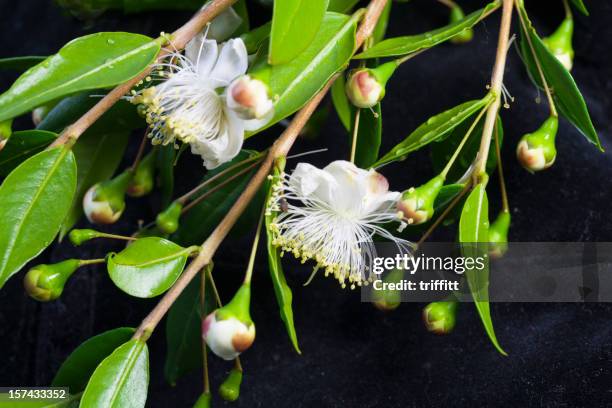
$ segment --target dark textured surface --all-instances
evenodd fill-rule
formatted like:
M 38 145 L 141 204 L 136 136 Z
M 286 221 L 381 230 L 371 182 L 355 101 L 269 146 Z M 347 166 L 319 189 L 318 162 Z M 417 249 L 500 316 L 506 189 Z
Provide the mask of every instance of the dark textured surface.
M 498 355 L 488 341 L 472 304 L 461 305 L 456 332 L 443 338 L 426 333 L 420 319 L 421 304 L 404 304 L 393 314 L 383 315 L 368 304 L 360 303 L 358 294 L 340 290 L 334 280 L 317 279 L 307 288 L 300 287 L 310 270 L 288 262 L 285 269 L 294 292 L 294 312 L 303 356 L 294 354 L 280 320 L 265 265 L 260 263 L 255 272 L 253 317 L 257 324 L 258 335 L 254 348 L 243 355 L 245 374 L 241 398 L 234 406 L 288 407 L 525 406 L 612 406 L 612 306 L 605 304 L 496 304 L 491 307 L 498 337 L 510 356 L 505 358 Z M 546 116 L 546 106 L 535 104 L 536 91 L 528 80 L 516 52 L 511 51 L 505 83 L 517 101 L 503 115 L 506 140 L 504 155 L 513 216 L 512 241 L 612 241 L 609 183 L 612 163 L 609 154 L 600 154 L 563 120 L 559 130 L 557 163 L 548 171 L 532 176 L 519 168 L 514 157 L 514 146 L 522 133 L 535 129 Z M 156 302 L 130 299 L 115 288 L 105 274 L 104 268 L 90 268 L 77 273 L 68 284 L 61 300 L 43 306 L 23 295 L 19 273 L 0 292 L 0 385 L 47 385 L 64 358 L 82 341 L 109 328 L 137 325 Z M 390 83 L 384 106 L 384 151 L 434 113 L 484 94 L 494 56 L 499 15 L 494 15 L 478 27 L 474 42 L 464 46 L 441 45 L 404 65 Z M 107 14 L 88 27 L 61 14 L 49 0 L 0 1 L 1 56 L 49 54 L 74 37 L 95 31 L 122 30 L 153 34 L 175 28 L 187 15 L 179 13 L 159 13 L 134 16 Z M 604 1 L 589 1 L 592 18 L 577 16 L 575 41 L 576 59 L 573 74 L 585 97 L 605 148 L 611 148 L 611 82 L 612 4 Z M 162 326 L 151 339 L 151 379 L 148 407 L 191 406 L 200 390 L 200 372 L 187 376 L 173 389 L 163 382 L 164 336 Z M 445 24 L 445 9 L 431 1 L 423 0 L 395 6 L 389 34 L 416 33 Z M 235 288 L 247 259 L 248 239 L 228 241 L 219 252 L 216 271 L 227 296 Z M 348 141 L 337 120 L 331 117 L 318 139 L 298 142 L 296 152 L 329 146 L 330 151 L 307 159 L 319 164 L 348 154 Z M 384 169 L 393 189 L 402 189 L 432 177 L 426 152 Z M 128 210 L 115 230 L 129 233 L 140 219 L 150 220 L 154 214 L 154 200 L 129 201 Z M 96 257 L 111 249 L 101 242 L 76 250 L 65 244 L 52 248 L 41 257 L 42 261 L 63 259 L 71 256 Z M 560 2 L 526 2 L 540 4 L 532 16 L 542 35 L 550 32 L 562 16 Z M 195 160 L 187 160 L 179 180 L 184 189 L 195 183 L 202 171 Z M 217 360 L 212 360 L 213 384 L 217 385 L 231 366 Z M 452 227 L 438 234 L 437 239 L 452 239 L 456 231 Z M 2 75 L 1 89 L 7 88 L 14 76 Z M 495 185 L 490 195 L 495 211 L 499 205 Z

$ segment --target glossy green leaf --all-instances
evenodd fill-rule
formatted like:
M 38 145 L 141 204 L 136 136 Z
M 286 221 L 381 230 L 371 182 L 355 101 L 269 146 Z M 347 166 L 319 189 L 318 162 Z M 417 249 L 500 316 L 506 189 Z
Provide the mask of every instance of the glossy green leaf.
M 457 184 L 448 184 L 443 186 L 437 196 L 434 203 L 434 209 L 436 213 L 441 210 L 451 203 L 451 202 L 465 187 L 465 185 L 456 183 Z
M 99 182 L 109 179 L 115 172 L 122 158 L 128 143 L 129 133 L 118 129 L 116 133 L 99 134 L 89 131 L 84 134 L 79 139 L 72 149 L 76 158 L 77 168 L 77 188 L 71 209 L 60 230 L 60 240 L 63 238 L 83 215 L 83 208 L 82 201 L 85 194 L 90 187 Z
M 446 165 L 467 132 L 478 114 L 474 114 L 459 125 L 442 141 L 431 144 L 431 157 L 434 170 L 435 173 L 440 173 Z M 475 159 L 480 146 L 484 121 L 484 115 L 473 130 L 451 169 L 447 176 L 447 180 L 451 181 L 460 179 L 469 168 Z M 487 174 L 491 174 L 495 171 L 497 163 L 497 156 L 495 146 L 495 141 L 493 140 L 490 147 L 486 167 Z M 503 129 L 500 116 L 497 117 L 497 126 L 500 143 L 500 148 L 503 143 Z
M 464 205 L 461 215 L 459 226 L 459 240 L 461 244 L 462 255 L 467 258 L 484 257 L 485 268 L 481 270 L 474 268 L 467 268 L 465 273 L 475 304 L 488 336 L 495 347 L 502 355 L 508 355 L 501 347 L 496 337 L 490 313 L 489 294 L 488 295 L 489 281 L 488 233 L 489 228 L 488 209 L 488 200 L 484 184 L 478 184 L 469 195 Z
M 265 127 L 271 126 L 295 112 L 314 96 L 327 82 L 334 74 L 346 66 L 353 52 L 355 41 L 355 33 L 358 16 L 350 17 L 334 13 L 326 13 L 322 24 L 314 39 L 307 48 L 289 64 L 271 66 L 261 59 L 251 69 L 250 74 L 262 80 L 269 85 L 271 92 L 275 100 L 274 117 Z
M 350 13 L 353 8 L 359 3 L 359 0 L 329 0 L 328 11 L 331 12 L 346 13 Z
M 141 408 L 145 406 L 149 377 L 148 349 L 145 342 L 138 340 L 130 340 L 119 347 L 97 367 L 88 383 L 81 400 L 80 408 Z
M 133 242 L 122 251 L 108 257 L 107 264 L 109 275 L 115 285 L 125 292 L 135 297 L 146 298 L 157 296 L 168 290 L 181 274 L 192 249 L 182 247 L 168 240 L 157 237 L 146 237 Z
M 267 246 L 269 269 L 278 305 L 279 305 L 281 319 L 285 325 L 289 337 L 296 351 L 301 354 L 299 347 L 294 323 L 294 319 L 292 307 L 292 292 L 286 281 L 283 270 L 280 253 L 280 249 L 276 247 L 272 244 L 273 234 L 270 227 L 277 215 L 273 212 L 265 214 L 265 225 L 267 237 Z M 277 183 L 280 176 L 280 170 L 275 167 L 272 181 L 269 184 L 270 186 L 266 200 L 267 203 L 271 199 L 272 191 L 272 187 Z
M 75 394 L 84 390 L 90 377 L 93 373 L 98 365 L 118 347 L 130 340 L 135 330 L 131 328 L 124 327 L 110 330 L 95 336 L 87 340 L 77 347 L 68 357 L 61 366 L 55 376 L 51 384 L 54 387 L 69 387 L 70 393 Z
M 201 319 L 217 308 L 210 281 L 207 280 L 204 310 L 201 310 L 201 299 L 200 294 L 201 276 L 192 280 L 169 310 L 166 322 L 166 334 L 167 350 L 164 371 L 165 379 L 174 386 L 179 378 L 197 368 L 202 366 L 202 352 Z
M 0 152 L 0 177 L 5 177 L 15 168 L 26 159 L 43 150 L 58 136 L 54 132 L 35 130 L 21 131 L 13 132 L 5 146 Z
M 181 218 L 179 228 L 172 237 L 172 240 L 183 245 L 199 245 L 204 241 L 227 213 L 238 197 L 245 188 L 256 169 L 253 169 L 236 178 L 218 190 L 211 194 L 205 199 L 187 212 Z M 207 172 L 202 181 L 207 180 L 229 167 L 250 157 L 256 153 L 252 151 L 243 150 L 238 156 L 231 161 L 211 171 Z M 239 225 L 245 222 L 245 216 L 247 216 L 248 210 L 239 220 L 237 224 Z M 211 190 L 212 186 L 203 189 L 202 193 Z M 236 174 L 240 169 L 228 175 Z M 256 222 L 258 214 L 254 217 Z
M 38 126 L 38 129 L 51 131 L 59 133 L 78 119 L 97 103 L 101 99 L 100 94 L 104 94 L 104 92 L 86 92 L 64 98 L 52 109 Z M 90 127 L 86 133 L 95 133 L 99 134 L 110 133 L 114 133 L 118 131 L 128 131 L 144 127 L 146 125 L 144 119 L 138 114 L 135 106 L 127 101 L 121 100 L 113 105 L 107 112 Z
M 9 405 L 4 405 L 4 401 L 0 400 L 0 407 L 5 408 L 75 408 L 79 408 L 79 401 L 81 397 L 81 393 L 72 395 L 66 398 L 50 399 L 39 400 L 33 399 L 28 400 L 24 399 L 18 401 L 12 400 Z
M 23 56 L 19 57 L 4 58 L 0 59 L 0 70 L 10 70 L 22 72 L 39 63 L 45 60 L 48 57 L 40 56 Z
M 499 6 L 499 2 L 492 2 L 485 7 L 470 14 L 461 20 L 440 28 L 424 33 L 416 35 L 397 37 L 384 40 L 363 52 L 355 56 L 356 59 L 361 59 L 387 57 L 402 56 L 426 49 L 434 46 L 446 41 L 459 34 L 463 31 L 471 28 L 494 9 Z
M 521 51 L 524 62 L 533 80 L 541 87 L 540 76 L 532 53 L 525 35 L 529 35 L 537 57 L 540 63 L 546 82 L 552 91 L 554 102 L 560 114 L 570 121 L 589 141 L 603 151 L 599 138 L 591 120 L 586 103 L 572 76 L 552 53 L 548 49 L 537 34 L 530 22 L 526 32 L 521 29 Z M 526 15 L 523 9 L 523 14 L 528 22 Z
M 118 32 L 112 33 L 97 33 L 78 38 L 65 45 L 59 52 L 25 72 L 4 94 L 0 95 L 0 121 L 12 118 L 29 111 L 45 103 L 63 96 L 86 90 L 110 87 L 126 81 L 136 76 L 153 61 L 160 49 L 159 43 L 144 35 Z
M 361 168 L 369 168 L 376 162 L 378 158 L 382 135 L 382 116 L 380 102 L 371 109 L 361 109 L 359 121 L 355 157 L 355 164 Z M 351 137 L 352 139 L 352 130 Z
M 340 75 L 334 82 L 331 89 L 331 95 L 333 104 L 336 112 L 341 122 L 347 131 L 351 129 L 352 125 L 351 121 L 352 117 L 352 109 L 345 90 L 346 80 L 344 75 Z
M 271 65 L 276 65 L 288 63 L 298 56 L 311 43 L 318 31 L 328 6 L 328 0 L 274 0 L 272 24 L 270 39 L 270 51 L 268 60 Z
M 589 16 L 589 13 L 585 5 L 584 4 L 583 0 L 570 0 L 573 5 L 583 14 L 587 16 Z
M 36 256 L 52 242 L 69 210 L 74 196 L 76 185 L 76 168 L 74 154 L 69 150 L 60 147 L 41 152 L 22 163 L 5 179 L 0 189 L 0 261 L 0 287 L 27 262 Z
M 430 143 L 441 139 L 448 135 L 452 130 L 488 103 L 491 98 L 489 93 L 485 98 L 466 102 L 453 108 L 429 118 L 426 122 L 422 124 L 405 139 L 394 147 L 372 166 L 377 167 L 389 163 L 393 161 L 404 160 L 408 154 L 417 150 Z

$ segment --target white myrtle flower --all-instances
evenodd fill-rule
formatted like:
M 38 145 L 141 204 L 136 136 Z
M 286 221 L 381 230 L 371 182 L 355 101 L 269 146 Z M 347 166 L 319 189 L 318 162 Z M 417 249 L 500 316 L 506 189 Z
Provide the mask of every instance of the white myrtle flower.
M 243 143 L 245 130 L 257 130 L 269 120 L 270 116 L 248 120 L 241 118 L 227 103 L 225 91 L 232 82 L 245 74 L 248 67 L 248 55 L 243 41 L 237 37 L 219 45 L 216 41 L 207 39 L 203 32 L 187 44 L 184 55 L 177 52 L 171 53 L 164 62 L 160 63 L 154 71 L 154 78 L 146 78 L 150 81 L 154 80 L 156 84 L 141 91 L 133 91 L 130 100 L 136 104 L 140 104 L 150 128 L 150 135 L 154 144 L 168 144 L 177 141 L 190 144 L 192 153 L 200 155 L 207 169 L 212 169 L 234 158 L 239 152 Z
M 281 210 L 271 226 L 274 234 L 273 244 L 292 254 L 304 262 L 310 259 L 316 262 L 315 270 L 324 267 L 326 276 L 333 275 L 345 288 L 347 279 L 351 287 L 366 285 L 372 280 L 370 265 L 377 254 L 372 238 L 377 235 L 396 244 L 401 254 L 409 252 L 412 244 L 394 236 L 380 225 L 399 220 L 396 206 L 401 193 L 390 191 L 386 178 L 373 170 L 364 170 L 347 161 L 334 161 L 321 170 L 307 163 L 299 163 L 291 176 L 283 177 L 280 184 L 275 187 L 275 192 L 269 205 L 269 211 Z

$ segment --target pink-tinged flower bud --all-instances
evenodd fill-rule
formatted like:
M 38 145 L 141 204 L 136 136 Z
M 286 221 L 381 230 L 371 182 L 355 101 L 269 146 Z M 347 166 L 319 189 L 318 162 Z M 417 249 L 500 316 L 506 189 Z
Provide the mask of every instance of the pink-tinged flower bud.
M 246 120 L 257 119 L 263 119 L 273 111 L 273 103 L 269 96 L 268 86 L 260 80 L 252 78 L 248 75 L 243 75 L 232 82 L 227 90 L 227 103 L 230 108 L 237 113 L 239 117 Z
M 549 168 L 554 162 L 556 158 L 556 153 L 555 141 L 558 125 L 558 121 L 557 117 L 550 116 L 539 129 L 532 133 L 523 136 L 517 146 L 517 158 L 521 165 L 527 170 L 531 172 L 539 171 Z
M 440 335 L 449 334 L 454 329 L 456 321 L 456 311 L 458 303 L 455 301 L 443 301 L 439 302 L 433 302 L 427 305 L 423 310 L 423 317 L 424 323 L 428 331 Z
M 117 221 L 122 214 L 125 208 L 125 196 L 127 188 L 132 177 L 132 172 L 127 171 L 121 174 L 114 179 L 98 183 L 91 187 L 86 193 L 83 199 L 83 209 L 86 216 L 90 222 L 98 224 L 111 224 Z
M 374 68 L 362 68 L 354 70 L 350 73 L 349 77 L 346 83 L 346 92 L 347 96 L 353 105 L 359 108 L 371 108 L 381 101 L 385 95 L 385 87 L 387 82 L 394 72 L 398 65 L 394 60 Z
M 255 326 L 250 317 L 249 307 L 250 301 L 250 285 L 243 284 L 237 292 L 233 299 L 226 305 L 209 314 L 202 322 L 202 336 L 211 350 L 218 356 L 226 360 L 232 360 L 251 346 L 255 338 Z
M 426 183 L 416 188 L 411 188 L 404 192 L 398 203 L 397 208 L 402 214 L 402 219 L 411 225 L 418 225 L 426 222 L 431 219 L 434 213 L 434 203 L 444 183 L 444 177 L 440 176 L 436 176 Z
M 65 283 L 68 279 L 78 268 L 81 264 L 81 260 L 70 259 L 59 263 L 51 265 L 41 264 L 30 269 L 26 274 L 24 278 L 24 288 L 29 295 L 36 300 L 43 302 L 54 300 L 60 297 L 63 291 Z

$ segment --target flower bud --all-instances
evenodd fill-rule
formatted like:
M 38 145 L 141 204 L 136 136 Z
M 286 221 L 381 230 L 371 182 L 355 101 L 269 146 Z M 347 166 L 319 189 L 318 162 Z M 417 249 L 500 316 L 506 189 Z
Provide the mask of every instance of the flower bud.
M 183 206 L 177 201 L 175 201 L 165 210 L 159 214 L 156 219 L 156 224 L 159 229 L 163 232 L 167 234 L 172 234 L 178 229 L 179 225 L 179 220 Z
M 232 402 L 237 400 L 239 397 L 241 384 L 243 375 L 242 371 L 236 368 L 233 368 L 224 382 L 220 385 L 219 390 L 219 394 L 224 400 Z
M 151 192 L 154 184 L 155 158 L 155 151 L 152 151 L 142 159 L 135 170 L 132 178 L 129 183 L 127 190 L 127 194 L 132 197 L 141 197 Z
M 395 310 L 401 304 L 401 293 L 396 290 L 390 290 L 386 289 L 382 290 L 374 290 L 372 286 L 373 294 L 374 306 L 381 311 L 388 312 Z M 391 271 L 382 279 L 384 283 L 399 283 L 403 278 L 404 274 L 403 270 L 395 269 Z
M 11 119 L 1 122 L 0 123 L 0 151 L 2 150 L 8 141 L 12 133 L 12 119 Z
M 236 112 L 239 117 L 246 120 L 257 119 L 262 119 L 272 112 L 273 108 L 273 103 L 269 96 L 268 86 L 260 80 L 252 78 L 248 75 L 243 75 L 232 82 L 227 89 L 227 103 L 230 108 Z
M 557 117 L 550 116 L 539 129 L 532 133 L 523 135 L 517 146 L 517 157 L 522 166 L 527 170 L 531 172 L 539 171 L 548 168 L 554 163 L 556 156 L 555 138 L 557 133 L 558 123 Z
M 407 220 L 408 224 L 417 225 L 424 223 L 431 219 L 434 213 L 434 206 L 435 200 L 441 189 L 444 183 L 444 177 L 439 175 L 433 178 L 428 182 L 417 188 L 411 188 L 403 192 L 402 196 L 397 206 L 398 210 L 402 213 L 402 218 Z
M 92 239 L 96 238 L 100 236 L 100 232 L 90 229 L 73 229 L 69 234 L 69 239 L 73 245 L 78 246 Z
M 249 310 L 250 298 L 250 285 L 243 284 L 229 303 L 208 315 L 202 322 L 202 336 L 211 350 L 218 356 L 226 360 L 232 360 L 251 346 L 255 338 L 255 326 L 251 319 Z
M 497 218 L 491 225 L 489 229 L 489 255 L 491 259 L 500 259 L 507 252 L 508 246 L 508 229 L 509 231 L 511 217 L 509 211 L 502 211 Z
M 554 33 L 548 37 L 541 40 L 548 49 L 561 63 L 569 72 L 573 66 L 574 51 L 572 45 L 572 39 L 574 23 L 572 18 L 565 18 L 564 20 Z
M 370 108 L 374 106 L 383 99 L 385 92 L 385 85 L 394 72 L 398 65 L 394 60 L 372 69 L 368 68 L 362 68 L 354 70 L 350 73 L 345 89 L 347 96 L 353 105 L 359 108 Z
M 111 224 L 117 221 L 122 214 L 125 207 L 125 194 L 129 183 L 132 177 L 132 172 L 127 171 L 113 179 L 95 184 L 86 193 L 83 199 L 83 208 L 86 216 L 90 222 L 98 224 Z
M 450 41 L 455 44 L 462 44 L 472 41 L 474 33 L 472 28 L 466 28 L 451 38 Z M 451 24 L 462 20 L 465 18 L 465 14 L 459 5 L 456 4 L 451 7 L 450 12 L 450 18 L 449 20 Z
M 27 293 L 36 300 L 44 302 L 54 300 L 59 298 L 69 277 L 77 270 L 81 263 L 81 260 L 70 259 L 59 263 L 50 265 L 43 264 L 38 265 L 30 269 L 26 274 L 24 278 L 24 286 Z
M 210 408 L 211 406 L 211 401 L 212 397 L 211 393 L 207 392 L 203 392 L 200 396 L 194 405 L 193 408 Z
M 439 335 L 448 334 L 454 329 L 456 321 L 456 311 L 458 303 L 455 301 L 442 301 L 440 302 L 433 302 L 427 305 L 423 310 L 423 320 L 428 331 Z

